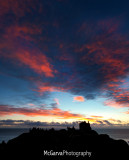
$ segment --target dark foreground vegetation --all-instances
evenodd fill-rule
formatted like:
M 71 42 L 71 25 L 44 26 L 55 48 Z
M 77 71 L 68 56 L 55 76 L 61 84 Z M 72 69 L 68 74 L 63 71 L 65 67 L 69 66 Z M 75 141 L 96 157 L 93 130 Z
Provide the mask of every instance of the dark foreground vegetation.
M 129 147 L 127 143 L 125 141 L 121 140 L 116 140 L 112 139 L 107 135 L 99 135 L 96 131 L 92 130 L 89 123 L 83 122 L 79 124 L 79 130 L 76 130 L 74 127 L 61 130 L 56 130 L 52 129 L 48 130 L 38 129 L 40 128 L 34 128 L 29 131 L 29 133 L 24 133 L 17 137 L 9 141 L 8 142 L 7 144 L 3 142 L 0 146 L 0 160 L 2 156 L 3 158 L 1 159 L 6 160 L 20 160 L 18 159 L 27 160 L 33 160 L 31 159 L 40 160 L 50 160 L 48 159 L 57 160 L 64 160 L 71 159 L 69 160 L 77 159 L 75 160 L 85 159 L 85 160 L 89 159 L 93 160 L 118 159 L 118 158 L 123 160 L 128 159 L 129 159 Z

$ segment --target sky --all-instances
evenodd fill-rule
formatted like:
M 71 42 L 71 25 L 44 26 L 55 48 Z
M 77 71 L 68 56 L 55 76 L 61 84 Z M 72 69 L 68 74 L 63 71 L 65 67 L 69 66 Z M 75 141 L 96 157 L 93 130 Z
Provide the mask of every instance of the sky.
M 81 121 L 89 121 L 94 127 L 129 127 L 129 9 L 129 0 L 109 0 L 107 1 L 99 0 L 23 0 L 0 0 L 0 88 L 0 127 L 8 127 L 51 126 L 63 126 L 76 124 Z

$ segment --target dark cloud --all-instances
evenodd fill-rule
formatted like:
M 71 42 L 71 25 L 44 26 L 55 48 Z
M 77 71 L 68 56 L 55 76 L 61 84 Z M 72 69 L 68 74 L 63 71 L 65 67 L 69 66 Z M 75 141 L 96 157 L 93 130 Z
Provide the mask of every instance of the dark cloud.
M 106 128 L 104 127 L 113 128 L 122 128 L 120 127 L 126 128 L 128 125 L 128 123 L 120 121 L 120 120 L 113 119 L 109 119 L 107 120 L 96 120 L 96 122 L 91 124 L 92 127 L 95 128 L 104 128 L 102 127 Z
M 0 120 L 0 127 L 16 127 L 20 128 L 19 127 L 23 128 L 27 127 L 28 128 L 37 127 L 46 128 L 44 129 L 48 128 L 52 128 L 59 129 L 64 128 L 66 129 L 68 127 L 72 127 L 74 126 L 75 128 L 79 128 L 79 125 L 80 121 L 66 122 L 60 122 L 62 123 L 56 122 L 43 122 L 39 121 L 25 120 L 16 120 L 9 119 L 5 120 Z M 91 124 L 91 127 L 95 128 L 108 127 L 106 126 L 111 127 L 126 127 L 128 126 L 128 122 L 126 125 L 126 123 L 122 125 L 120 124 L 122 123 L 113 123 L 107 120 L 101 121 L 96 121 L 96 123 Z
M 107 120 L 102 121 L 104 122 L 108 125 L 111 126 L 113 124 L 111 123 Z
M 80 122 L 77 121 L 69 123 L 71 122 L 61 122 L 63 123 L 55 122 L 49 122 L 51 123 L 38 121 L 24 120 L 14 120 L 8 119 L 6 120 L 0 120 L 0 127 L 6 127 L 4 126 L 9 127 L 31 127 L 29 128 L 33 127 L 37 126 L 35 127 L 49 128 L 53 128 L 51 127 L 58 128 L 64 128 L 71 127 L 75 126 L 73 127 L 78 127 L 78 123 Z

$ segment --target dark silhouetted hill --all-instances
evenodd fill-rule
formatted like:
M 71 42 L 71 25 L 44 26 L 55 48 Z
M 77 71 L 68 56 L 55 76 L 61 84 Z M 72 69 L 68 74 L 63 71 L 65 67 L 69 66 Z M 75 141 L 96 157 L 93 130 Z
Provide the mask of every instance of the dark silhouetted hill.
M 118 159 L 118 158 L 123 160 L 128 159 L 129 159 L 129 147 L 127 143 L 125 141 L 121 140 L 117 140 L 111 139 L 108 135 L 104 134 L 99 135 L 96 131 L 92 130 L 89 123 L 83 122 L 78 126 L 80 126 L 80 130 L 76 130 L 73 126 L 73 128 L 67 128 L 67 130 L 63 129 L 58 131 L 53 129 L 48 130 L 44 130 L 39 128 L 34 128 L 29 131 L 29 133 L 24 133 L 17 137 L 7 142 L 9 143 L 4 143 L 0 144 L 0 160 L 2 156 L 3 158 L 1 159 L 6 160 L 16 160 L 14 159 L 30 160 L 34 159 L 35 160 L 62 160 L 85 159 L 97 160 L 114 159 L 114 160 Z M 54 155 L 48 156 L 50 155 L 43 155 L 46 154 L 50 154 L 50 152 L 54 154 L 56 153 L 54 152 L 63 152 L 73 154 L 79 154 L 79 152 L 85 152 L 85 156 L 84 157 L 81 155 L 77 157 L 74 155 Z

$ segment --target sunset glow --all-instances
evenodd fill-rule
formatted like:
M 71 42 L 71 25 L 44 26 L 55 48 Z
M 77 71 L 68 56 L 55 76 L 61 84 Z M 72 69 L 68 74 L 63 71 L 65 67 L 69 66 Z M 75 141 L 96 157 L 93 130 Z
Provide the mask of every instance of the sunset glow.
M 101 1 L 94 1 L 94 5 L 89 1 L 82 0 L 80 1 L 57 0 L 53 1 L 27 0 L 20 1 L 16 0 L 0 0 L 0 18 L 1 16 L 0 37 L 0 120 L 4 123 L 0 123 L 2 127 L 7 125 L 8 120 L 19 121 L 48 122 L 57 122 L 62 123 L 66 122 L 89 121 L 98 127 L 128 127 L 129 121 L 129 53 L 128 19 L 129 17 L 128 2 L 124 3 L 122 8 L 119 1 L 116 8 L 116 2 L 109 2 L 110 5 L 106 5 Z

